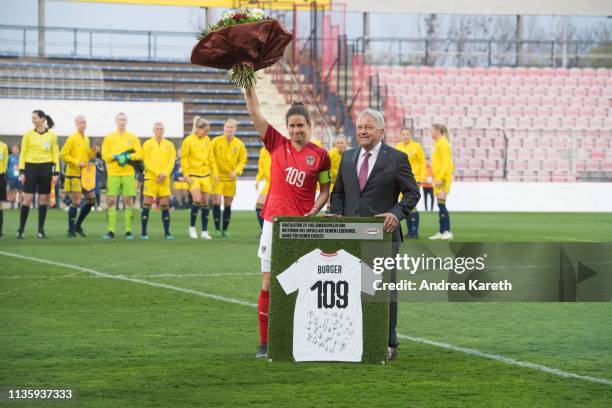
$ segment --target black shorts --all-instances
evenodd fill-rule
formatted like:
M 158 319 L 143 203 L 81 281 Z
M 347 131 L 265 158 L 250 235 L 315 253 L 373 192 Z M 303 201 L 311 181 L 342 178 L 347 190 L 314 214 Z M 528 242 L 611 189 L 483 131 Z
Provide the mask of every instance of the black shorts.
M 50 194 L 53 169 L 53 163 L 30 163 L 26 162 L 24 174 L 25 174 L 24 192 L 31 194 L 39 193 L 40 194 Z
M 7 178 L 5 173 L 1 173 L 3 174 L 0 174 L 0 203 L 7 200 Z M 0 210 L 1 208 L 1 203 L 0 205 Z

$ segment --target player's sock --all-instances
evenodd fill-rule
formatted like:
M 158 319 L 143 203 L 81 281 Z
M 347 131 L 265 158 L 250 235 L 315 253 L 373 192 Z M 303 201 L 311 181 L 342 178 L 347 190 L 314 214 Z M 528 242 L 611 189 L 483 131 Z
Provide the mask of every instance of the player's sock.
M 20 216 L 19 231 L 23 232 L 24 231 L 28 216 L 30 208 L 30 207 L 25 205 L 21 205 L 20 214 Z
M 407 231 L 407 236 L 410 237 L 412 233 L 413 227 L 413 221 L 411 216 L 410 216 L 406 219 Z
M 133 208 L 129 207 L 126 206 L 124 210 L 124 216 L 125 228 L 126 232 L 131 232 L 132 230 L 133 212 Z
M 167 205 L 162 205 L 161 207 L 161 211 L 162 221 L 164 229 L 164 234 L 166 235 L 170 235 L 170 215 L 169 206 Z
M 108 208 L 107 213 L 107 221 L 108 231 L 114 233 L 115 231 L 117 215 L 117 211 L 116 206 L 112 206 Z
M 2 236 L 3 230 L 3 209 L 1 207 L 1 203 L 0 206 L 0 236 Z
M 84 220 L 90 212 L 93 207 L 94 207 L 95 203 L 95 198 L 88 198 L 86 202 L 82 207 L 79 214 L 78 218 L 76 222 L 76 226 L 77 228 L 81 226 Z
M 260 203 L 256 204 L 256 213 L 260 228 L 263 228 L 263 223 L 264 221 L 261 215 L 261 213 L 263 209 L 263 204 L 258 204 Z
M 148 204 L 144 203 L 141 212 L 141 235 L 144 236 L 148 235 L 147 232 L 147 228 L 149 216 L 150 209 L 152 204 Z
M 213 205 L 213 218 L 216 231 L 221 229 L 220 218 L 221 220 L 221 206 L 219 205 Z
M 416 237 L 418 234 L 419 226 L 420 216 L 418 211 L 415 210 L 410 214 L 410 218 L 412 221 L 413 230 L 411 232 L 412 235 Z
M 208 203 L 207 205 L 202 207 L 201 210 L 201 222 L 202 232 L 207 231 L 208 229 L 208 221 L 210 209 L 209 211 Z
M 450 216 L 448 210 L 445 205 L 446 222 L 446 231 L 451 231 L 450 220 Z
M 439 215 L 439 232 L 442 233 L 446 231 L 447 221 L 448 217 L 448 213 L 446 209 L 445 200 L 442 200 L 438 199 Z
M 74 203 L 73 202 L 69 209 L 68 214 L 68 231 L 72 234 L 75 230 L 75 225 L 78 209 L 78 207 L 74 205 L 76 204 Z
M 193 203 L 191 207 L 190 218 L 190 226 L 195 228 L 197 216 L 200 206 L 195 203 Z
M 259 324 L 260 340 L 260 344 L 267 344 L 268 340 L 268 320 L 269 298 L 269 292 L 261 289 L 258 300 L 258 316 Z
M 44 229 L 48 205 L 39 205 L 38 216 L 38 227 L 39 231 Z
M 231 206 L 225 206 L 223 212 L 223 231 L 227 231 L 227 229 L 228 229 L 231 217 Z

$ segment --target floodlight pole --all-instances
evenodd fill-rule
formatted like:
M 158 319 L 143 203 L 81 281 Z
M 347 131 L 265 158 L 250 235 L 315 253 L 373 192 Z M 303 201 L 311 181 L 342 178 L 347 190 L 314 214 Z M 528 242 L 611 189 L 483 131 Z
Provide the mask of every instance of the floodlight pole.
M 365 59 L 369 52 L 369 47 L 370 25 L 370 13 L 368 12 L 364 12 L 363 15 L 363 54 Z
M 523 16 L 517 14 L 516 19 L 516 39 L 515 37 L 516 43 L 516 65 L 519 66 L 523 65 L 523 57 L 522 59 L 523 49 L 522 45 L 524 28 L 523 26 L 524 21 Z
M 38 57 L 45 57 L 45 34 L 44 30 L 45 22 L 45 0 L 38 0 Z

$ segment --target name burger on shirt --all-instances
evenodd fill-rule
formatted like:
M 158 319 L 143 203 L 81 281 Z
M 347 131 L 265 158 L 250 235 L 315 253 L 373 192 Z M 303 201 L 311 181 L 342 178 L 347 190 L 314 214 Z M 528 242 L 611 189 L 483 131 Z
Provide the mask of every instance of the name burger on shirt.
M 327 273 L 336 274 L 341 274 L 342 272 L 342 265 L 319 265 L 318 268 L 318 274 L 329 274 Z

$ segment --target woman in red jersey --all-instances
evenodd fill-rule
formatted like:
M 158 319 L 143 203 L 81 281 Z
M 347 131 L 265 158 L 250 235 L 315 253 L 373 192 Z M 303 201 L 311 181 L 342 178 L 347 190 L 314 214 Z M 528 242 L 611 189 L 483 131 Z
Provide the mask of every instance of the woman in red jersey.
M 246 93 L 247 109 L 264 145 L 270 153 L 272 158 L 270 189 L 262 213 L 264 222 L 258 254 L 261 260 L 262 286 L 258 301 L 258 313 L 260 336 L 260 348 L 255 358 L 267 358 L 267 338 L 272 239 L 272 223 L 275 216 L 315 216 L 324 206 L 329 198 L 331 177 L 330 172 L 331 162 L 326 150 L 309 142 L 311 131 L 311 122 L 308 110 L 300 103 L 293 104 L 285 116 L 289 138 L 285 137 L 270 125 L 260 111 L 257 96 L 254 88 L 247 88 Z M 321 186 L 317 197 L 317 184 Z

